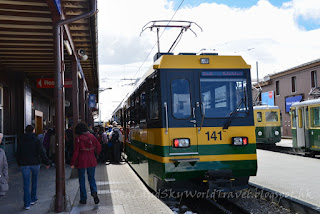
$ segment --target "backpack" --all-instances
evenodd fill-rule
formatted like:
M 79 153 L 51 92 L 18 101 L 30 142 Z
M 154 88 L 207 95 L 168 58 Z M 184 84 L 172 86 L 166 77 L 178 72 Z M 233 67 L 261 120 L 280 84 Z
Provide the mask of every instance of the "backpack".
M 118 131 L 113 130 L 113 132 L 111 138 L 112 143 L 115 143 L 119 142 L 119 135 Z

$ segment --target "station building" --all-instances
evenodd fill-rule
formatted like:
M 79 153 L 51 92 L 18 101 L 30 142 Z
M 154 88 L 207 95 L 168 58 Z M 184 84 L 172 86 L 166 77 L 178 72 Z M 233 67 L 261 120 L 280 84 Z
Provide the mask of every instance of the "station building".
M 285 137 L 292 137 L 291 126 L 291 120 L 290 109 L 291 105 L 295 102 L 307 100 L 314 99 L 319 96 L 320 76 L 320 59 L 318 59 L 288 69 L 283 71 L 266 76 L 263 81 L 260 82 L 253 85 L 254 89 L 252 90 L 253 98 L 256 98 L 256 103 L 263 104 L 274 105 L 280 107 L 281 114 L 282 136 Z M 259 93 L 259 89 L 261 90 Z
M 0 1 L 0 120 L 0 132 L 4 134 L 5 148 L 8 159 L 13 157 L 19 134 L 23 134 L 26 125 L 33 124 L 36 128 L 36 133 L 40 134 L 44 129 L 55 128 L 56 120 L 56 96 L 63 96 L 63 116 L 61 126 L 66 126 L 70 122 L 82 121 L 93 124 L 93 117 L 98 111 L 95 105 L 98 101 L 98 90 L 99 86 L 98 73 L 97 22 L 97 14 L 68 24 L 64 24 L 57 28 L 59 33 L 55 35 L 55 25 L 62 20 L 68 20 L 92 10 L 92 0 L 74 0 L 70 1 L 52 0 L 18 0 L 16 1 Z M 54 89 L 57 76 L 62 80 L 61 94 L 57 94 Z M 61 71 L 58 76 L 56 72 L 57 60 L 61 61 Z M 55 41 L 59 41 L 61 45 L 57 47 Z M 91 102 L 89 107 L 89 97 L 94 98 Z

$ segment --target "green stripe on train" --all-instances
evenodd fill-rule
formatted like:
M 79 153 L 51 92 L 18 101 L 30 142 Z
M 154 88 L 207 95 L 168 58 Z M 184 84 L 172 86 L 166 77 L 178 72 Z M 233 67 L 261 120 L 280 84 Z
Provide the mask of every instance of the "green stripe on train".
M 245 146 L 237 147 L 234 146 L 230 144 L 220 144 L 216 145 L 204 145 L 192 146 L 187 149 L 193 150 L 197 150 L 192 148 L 197 147 L 198 147 L 198 151 L 199 155 L 214 155 L 235 154 L 255 154 L 256 152 L 256 144 L 249 144 Z M 138 141 L 133 140 L 131 143 L 134 146 L 149 153 L 163 157 L 170 157 L 170 146 L 163 146 L 148 144 Z M 181 152 L 184 150 L 182 147 Z M 146 148 L 147 146 L 147 150 L 145 150 Z

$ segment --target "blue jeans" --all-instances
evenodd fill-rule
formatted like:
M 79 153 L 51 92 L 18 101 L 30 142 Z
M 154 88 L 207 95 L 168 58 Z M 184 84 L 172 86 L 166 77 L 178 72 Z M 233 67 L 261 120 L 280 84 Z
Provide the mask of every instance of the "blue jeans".
M 40 165 L 32 165 L 28 166 L 21 166 L 21 171 L 23 176 L 23 180 L 24 198 L 24 207 L 29 207 L 31 202 L 34 202 L 38 200 L 37 197 L 37 186 L 38 176 L 40 168 Z M 31 195 L 30 192 L 30 172 L 32 173 L 32 177 L 31 179 L 32 183 L 31 188 Z
M 85 170 L 87 169 L 88 180 L 90 185 L 91 196 L 93 193 L 97 193 L 97 188 L 95 178 L 95 167 L 90 167 L 88 168 L 79 168 L 78 171 L 79 180 L 80 190 L 80 200 L 85 200 L 87 199 L 87 195 L 85 181 Z

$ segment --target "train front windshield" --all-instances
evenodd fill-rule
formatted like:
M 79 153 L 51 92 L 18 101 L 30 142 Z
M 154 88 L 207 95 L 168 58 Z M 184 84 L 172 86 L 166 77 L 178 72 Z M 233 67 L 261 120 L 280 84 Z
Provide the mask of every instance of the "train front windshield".
M 248 107 L 248 99 L 247 80 L 243 77 L 228 77 L 212 78 L 212 76 L 206 76 L 202 75 L 200 79 L 201 99 L 204 109 L 205 118 L 220 118 L 231 117 L 235 112 L 237 117 L 244 117 L 247 115 Z

